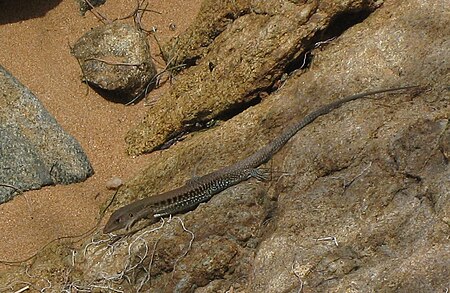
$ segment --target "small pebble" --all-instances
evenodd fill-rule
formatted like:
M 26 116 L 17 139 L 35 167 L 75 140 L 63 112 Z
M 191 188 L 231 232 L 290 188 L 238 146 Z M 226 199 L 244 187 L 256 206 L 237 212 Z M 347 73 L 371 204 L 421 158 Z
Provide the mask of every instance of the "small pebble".
M 112 177 L 111 179 L 106 182 L 106 188 L 110 190 L 116 190 L 121 186 L 123 185 L 123 180 L 117 177 Z

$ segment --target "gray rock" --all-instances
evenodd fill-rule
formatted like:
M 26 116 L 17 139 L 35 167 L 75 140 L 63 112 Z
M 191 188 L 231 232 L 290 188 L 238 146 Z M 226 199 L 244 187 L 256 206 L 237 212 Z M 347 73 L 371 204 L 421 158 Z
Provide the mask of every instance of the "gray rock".
M 33 94 L 6 70 L 0 66 L 0 91 L 2 96 L 0 100 L 0 185 L 0 203 L 10 200 L 18 190 L 22 191 L 39 188 L 46 185 L 61 184 L 68 184 L 82 181 L 93 174 L 93 170 L 86 156 L 78 142 L 71 136 L 63 131 L 56 121 Z
M 145 36 L 139 31 L 131 25 L 116 22 L 95 28 L 84 35 L 76 42 L 72 50 L 72 54 L 79 60 L 85 81 L 106 98 L 112 101 L 126 103 L 137 98 L 142 98 L 147 91 L 151 89 L 156 72 L 156 70 L 151 58 L 150 49 Z

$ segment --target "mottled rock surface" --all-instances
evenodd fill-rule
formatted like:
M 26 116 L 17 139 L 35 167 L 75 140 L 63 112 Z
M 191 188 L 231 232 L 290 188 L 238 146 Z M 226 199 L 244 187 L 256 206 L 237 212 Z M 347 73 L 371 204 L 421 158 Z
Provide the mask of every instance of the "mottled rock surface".
M 37 258 L 32 273 L 54 280 L 55 268 L 69 279 L 62 286 L 76 285 L 83 289 L 96 288 L 146 292 L 445 292 L 448 288 L 450 246 L 448 241 L 450 212 L 449 122 L 450 110 L 448 36 L 450 32 L 449 9 L 439 1 L 392 1 L 385 3 L 361 23 L 353 26 L 327 46 L 315 51 L 312 64 L 308 69 L 295 71 L 279 89 L 254 106 L 206 131 L 192 134 L 182 142 L 154 156 L 149 167 L 119 190 L 112 205 L 112 210 L 130 201 L 181 186 L 194 174 L 200 176 L 244 158 L 275 137 L 287 125 L 325 104 L 344 96 L 367 90 L 414 84 L 429 85 L 429 90 L 380 95 L 375 98 L 355 101 L 319 119 L 298 133 L 266 166 L 274 171 L 272 180 L 265 182 L 247 181 L 224 191 L 196 209 L 162 224 L 154 224 L 127 238 L 111 243 L 91 242 L 73 258 L 69 249 L 56 251 L 65 257 L 55 264 L 37 265 L 55 254 L 50 249 Z M 291 5 L 292 1 L 272 1 L 273 8 L 280 3 Z M 335 3 L 337 12 L 346 4 Z
M 345 24 L 334 22 L 341 14 L 346 21 L 360 21 L 360 15 L 366 16 L 380 5 L 380 1 L 361 1 L 357 0 L 337 2 L 333 0 L 325 1 L 312 1 L 296 3 L 292 1 L 232 1 L 210 0 L 204 2 L 200 15 L 197 20 L 186 33 L 166 46 L 166 58 L 176 65 L 183 64 L 194 65 L 178 76 L 173 88 L 154 105 L 140 124 L 129 132 L 126 140 L 129 145 L 128 151 L 131 156 L 153 151 L 177 135 L 189 131 L 198 124 L 205 124 L 212 119 L 222 119 L 234 110 L 250 104 L 260 97 L 261 92 L 271 90 L 278 79 L 294 64 L 301 62 L 305 53 L 313 47 L 315 42 L 330 38 L 329 27 L 345 28 Z M 361 11 L 359 15 L 352 15 L 356 11 Z
M 144 96 L 145 91 L 151 90 L 152 84 L 152 80 L 156 74 L 156 70 L 151 58 L 150 49 L 145 35 L 129 24 L 114 22 L 114 23 L 103 25 L 93 29 L 81 37 L 74 45 L 72 51 L 73 55 L 78 59 L 82 70 L 84 80 L 106 98 L 116 102 L 126 103 Z
M 83 181 L 94 173 L 86 155 L 77 141 L 62 129 L 33 94 L 7 71 L 0 65 L 0 160 L 1 164 L 0 173 L 0 203 L 10 200 L 17 192 L 40 188 L 45 185 L 68 184 Z

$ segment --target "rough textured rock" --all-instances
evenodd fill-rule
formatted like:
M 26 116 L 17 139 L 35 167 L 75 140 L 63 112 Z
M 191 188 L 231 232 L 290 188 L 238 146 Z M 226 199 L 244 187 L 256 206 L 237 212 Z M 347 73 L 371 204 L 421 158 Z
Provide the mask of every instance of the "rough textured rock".
M 118 102 L 126 103 L 139 97 L 142 97 L 144 92 L 150 90 L 152 85 L 152 80 L 156 74 L 156 70 L 151 58 L 150 49 L 145 36 L 134 27 L 130 25 L 116 22 L 95 28 L 84 35 L 75 43 L 71 53 L 79 60 L 85 81 L 106 98 Z
M 353 102 L 317 120 L 298 134 L 276 155 L 268 166 L 274 170 L 274 178 L 267 182 L 248 181 L 228 189 L 193 211 L 179 216 L 185 226 L 176 217 L 162 227 L 156 224 L 115 242 L 92 242 L 75 256 L 72 267 L 70 250 L 61 254 L 66 257 L 55 265 L 47 267 L 41 264 L 52 252 L 45 252 L 36 259 L 32 273 L 49 279 L 62 262 L 71 270 L 63 286 L 76 285 L 80 288 L 112 288 L 125 291 L 180 292 L 445 292 L 448 287 L 450 248 L 448 240 L 450 212 L 449 122 L 450 110 L 448 37 L 450 33 L 449 8 L 443 6 L 441 1 L 392 1 L 384 2 L 382 7 L 361 23 L 351 28 L 323 50 L 317 52 L 309 70 L 295 72 L 278 91 L 251 108 L 207 131 L 194 134 L 168 150 L 152 156 L 151 166 L 117 192 L 113 209 L 131 200 L 171 189 L 184 183 L 194 174 L 201 175 L 234 162 L 253 152 L 277 135 L 286 124 L 337 98 L 365 90 L 411 84 L 431 85 L 428 90 L 385 95 Z
M 290 65 L 294 63 L 319 40 L 330 38 L 326 28 L 340 15 L 345 15 L 346 20 L 356 18 L 350 14 L 355 11 L 363 11 L 359 15 L 366 15 L 381 4 L 376 1 L 344 1 L 337 3 L 333 0 L 294 3 L 290 1 L 225 1 L 215 0 L 205 2 L 202 8 L 202 14 L 187 33 L 172 42 L 172 53 L 166 53 L 166 59 L 188 64 L 195 60 L 197 64 L 179 75 L 176 82 L 170 92 L 160 98 L 158 102 L 150 109 L 143 122 L 130 131 L 126 139 L 129 145 L 128 152 L 133 155 L 153 151 L 172 138 L 189 131 L 198 124 L 206 124 L 209 120 L 223 117 L 235 109 L 246 105 L 259 96 L 260 91 L 269 91 Z M 335 23 L 331 25 L 342 27 L 342 23 Z
M 105 0 L 89 0 L 89 2 L 88 4 L 86 0 L 77 0 L 78 4 L 79 2 L 80 9 L 80 13 L 84 16 L 87 11 L 92 9 L 92 6 L 97 7 L 102 5 L 107 1 Z
M 39 188 L 46 185 L 61 184 L 68 184 L 83 181 L 93 174 L 93 170 L 86 156 L 78 142 L 71 136 L 63 131 L 54 118 L 47 111 L 35 96 L 6 70 L 0 66 L 0 158 L 1 162 L 0 175 L 0 203 L 10 200 L 18 190 L 22 191 Z

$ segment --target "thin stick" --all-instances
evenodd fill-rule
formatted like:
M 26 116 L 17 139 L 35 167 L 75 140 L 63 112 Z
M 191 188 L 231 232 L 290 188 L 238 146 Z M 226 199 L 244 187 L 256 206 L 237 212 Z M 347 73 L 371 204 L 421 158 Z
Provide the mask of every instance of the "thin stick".
M 52 240 L 46 244 L 35 253 L 29 257 L 19 261 L 14 261 L 0 260 L 0 264 L 8 265 L 13 266 L 17 266 L 30 260 L 37 256 L 39 252 L 43 250 L 54 242 L 66 239 L 81 238 L 77 240 L 79 241 L 84 238 L 83 237 L 92 233 L 97 228 L 101 221 L 103 217 L 103 215 L 98 221 L 96 225 L 90 229 L 85 232 L 78 235 L 66 236 L 59 237 L 55 239 Z
M 153 248 L 150 260 L 148 267 L 148 280 L 151 285 L 151 270 L 154 259 L 154 258 L 156 251 L 157 245 L 161 239 L 162 237 L 162 233 L 159 238 L 156 240 L 154 245 Z
M 348 183 L 343 186 L 346 188 L 350 186 L 350 185 L 365 173 L 367 172 L 372 165 L 372 160 L 363 170 Z
M 23 192 L 22 190 L 10 184 L 4 183 L 0 183 L 0 186 L 12 188 L 13 189 L 20 194 L 24 193 Z
M 30 286 L 28 285 L 14 292 L 15 293 L 21 293 L 28 290 L 29 288 L 30 290 Z
M 193 242 L 195 238 L 195 234 L 191 231 L 187 229 L 186 228 L 183 221 L 180 217 L 173 217 L 173 219 L 178 219 L 180 222 L 183 230 L 191 235 L 191 238 L 188 247 L 185 251 L 181 256 L 177 258 L 174 264 L 172 274 L 172 280 L 176 269 L 176 267 L 179 261 L 185 257 L 191 249 L 192 245 Z M 171 218 L 171 215 L 170 216 Z
M 298 278 L 300 285 L 299 289 L 298 289 L 297 293 L 301 293 L 303 288 L 303 282 L 300 275 L 295 269 L 295 264 L 297 263 L 295 257 L 294 260 L 292 263 L 292 271 L 297 278 Z
M 139 0 L 136 0 L 136 4 L 137 3 L 136 7 L 132 12 L 132 13 L 124 17 L 118 18 L 115 20 L 122 20 L 132 17 L 136 14 L 139 9 L 141 4 Z
M 104 59 L 96 58 L 88 58 L 83 61 L 97 61 L 105 63 L 110 65 L 114 65 L 121 66 L 119 65 L 126 66 L 138 66 L 138 67 L 144 64 L 145 63 L 129 63 L 119 62 L 109 61 Z
M 93 6 L 89 0 L 84 0 L 91 8 L 90 10 L 101 22 L 105 24 L 105 20 L 108 23 L 112 23 L 112 21 L 110 20 L 105 16 L 100 13 L 94 5 Z
M 339 245 L 336 237 L 332 236 L 328 237 L 324 237 L 315 239 L 317 241 L 333 241 L 336 246 L 338 247 Z
M 168 69 L 166 68 L 162 71 L 155 75 L 148 83 L 144 90 L 140 91 L 142 92 L 138 94 L 133 99 L 125 104 L 127 106 L 132 104 L 137 100 L 143 95 L 145 97 L 147 96 L 149 87 L 152 85 L 157 85 L 157 79 L 163 74 L 167 71 L 169 71 L 176 68 L 186 66 L 185 64 L 181 64 Z

